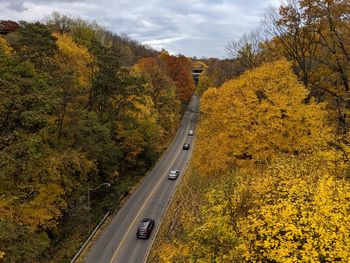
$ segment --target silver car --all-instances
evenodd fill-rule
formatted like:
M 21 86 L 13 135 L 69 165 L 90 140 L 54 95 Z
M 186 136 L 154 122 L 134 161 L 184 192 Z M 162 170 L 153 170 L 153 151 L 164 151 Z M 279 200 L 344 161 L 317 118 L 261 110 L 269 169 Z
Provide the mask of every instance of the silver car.
M 171 170 L 168 176 L 168 179 L 171 180 L 176 180 L 179 174 L 179 170 L 172 169 L 174 170 Z

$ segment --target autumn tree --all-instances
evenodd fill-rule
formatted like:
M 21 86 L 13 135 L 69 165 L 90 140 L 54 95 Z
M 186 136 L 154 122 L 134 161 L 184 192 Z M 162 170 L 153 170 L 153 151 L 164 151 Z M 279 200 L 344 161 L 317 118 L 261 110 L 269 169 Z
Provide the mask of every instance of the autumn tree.
M 242 239 L 242 253 L 247 261 L 261 260 L 266 261 L 278 261 L 303 262 L 307 261 L 324 262 L 348 261 L 350 257 L 348 246 L 349 213 L 345 212 L 349 209 L 349 203 L 345 200 L 349 199 L 349 184 L 348 180 L 341 179 L 342 170 L 338 170 L 332 162 L 312 156 L 301 158 L 289 156 L 277 158 L 267 168 L 255 175 L 249 186 L 252 198 L 248 215 L 238 220 L 240 228 L 239 232 Z
M 161 61 L 159 59 L 150 57 L 151 58 L 145 58 L 140 60 L 137 65 L 138 69 L 143 73 L 148 80 L 149 86 L 147 87 L 148 91 L 154 102 L 157 109 L 162 102 L 162 97 L 164 97 L 166 92 L 168 88 L 172 88 L 173 84 L 171 79 L 166 75 L 165 68 Z
M 252 32 L 248 34 L 243 35 L 240 39 L 235 41 L 231 41 L 226 47 L 226 52 L 229 56 L 231 58 L 235 60 L 245 69 L 251 69 L 255 68 L 259 66 L 270 59 L 267 55 L 263 45 L 265 41 L 264 35 L 262 36 L 261 32 L 257 30 Z
M 317 35 L 311 27 L 313 18 L 308 15 L 303 13 L 299 7 L 299 6 L 296 0 L 290 0 L 286 6 L 280 6 L 279 15 L 275 9 L 270 9 L 265 17 L 264 22 L 265 28 L 270 35 L 275 38 L 271 41 L 266 43 L 269 48 L 278 56 L 283 56 L 292 61 L 297 68 L 295 72 L 300 80 L 303 82 L 306 87 L 309 87 L 314 80 L 312 78 L 315 73 L 314 57 L 318 49 L 315 40 L 317 39 Z
M 140 73 L 145 79 L 147 84 L 144 87 L 146 93 L 152 98 L 154 105 L 155 110 L 157 111 L 158 116 L 158 121 L 161 127 L 159 131 L 159 135 L 163 136 L 165 141 L 174 134 L 174 132 L 178 123 L 180 103 L 176 96 L 176 88 L 174 83 L 167 74 L 165 66 L 162 61 L 158 58 L 144 58 L 146 59 L 141 59 L 135 67 L 135 70 L 140 72 Z
M 201 96 L 208 88 L 213 87 L 219 87 L 225 82 L 229 80 L 234 77 L 236 77 L 243 73 L 245 69 L 237 60 L 227 59 L 223 60 L 215 59 L 210 59 L 206 62 L 208 63 L 208 67 L 203 71 L 199 77 L 199 80 L 196 89 L 196 93 Z
M 58 49 L 55 59 L 58 66 L 55 73 L 57 77 L 58 81 L 55 81 L 56 93 L 60 99 L 60 106 L 58 106 L 58 137 L 61 138 L 63 127 L 67 117 L 72 111 L 77 110 L 77 105 L 85 106 L 88 102 L 88 91 L 91 86 L 90 66 L 92 63 L 93 59 L 86 47 L 77 45 L 67 34 L 63 34 L 53 33 L 53 35 L 57 40 L 56 42 Z M 74 103 L 77 104 L 76 106 L 71 105 Z
M 174 82 L 176 86 L 177 91 L 177 95 L 180 101 L 184 103 L 189 101 L 195 89 L 195 85 L 191 73 L 191 64 L 189 60 L 184 56 L 180 55 L 176 56 L 169 55 L 165 50 L 160 55 L 161 59 L 166 66 L 166 70 L 168 75 Z
M 12 33 L 7 36 L 7 40 L 12 47 L 23 60 L 28 60 L 33 63 L 38 70 L 43 72 L 44 71 L 46 72 L 54 70 L 55 68 L 52 58 L 57 52 L 57 48 L 56 43 L 51 31 L 44 25 L 38 22 L 36 23 L 27 23 L 18 30 Z
M 66 152 L 55 152 L 49 147 L 50 135 L 50 125 L 49 118 L 55 107 L 55 101 L 52 90 L 47 83 L 47 78 L 36 71 L 31 63 L 24 61 L 15 54 L 5 54 L 2 48 L 0 48 L 0 74 L 1 78 L 0 85 L 0 93 L 2 97 L 0 108 L 1 129 L 0 138 L 1 165 L 0 170 L 0 176 L 2 183 L 0 191 L 2 196 L 0 204 L 1 218 L 0 240 L 5 253 L 5 260 L 9 262 L 25 260 L 29 262 L 35 262 L 50 245 L 49 232 L 58 226 L 67 206 L 67 196 L 72 192 L 74 185 L 72 178 L 78 174 L 77 183 L 87 179 L 87 174 L 96 172 L 94 162 L 89 162 L 84 155 L 73 150 Z M 12 246 L 15 242 L 19 246 Z M 80 163 L 84 168 L 79 167 Z M 32 243 L 36 244 L 32 248 Z
M 291 70 L 291 65 L 286 61 L 283 60 L 265 65 L 254 71 L 248 71 L 236 79 L 224 83 L 220 89 L 209 89 L 203 96 L 201 105 L 202 119 L 202 125 L 198 130 L 198 150 L 194 156 L 194 162 L 205 175 L 225 170 L 236 165 L 240 165 L 248 160 L 252 160 L 256 162 L 266 162 L 281 152 L 300 155 L 321 149 L 327 145 L 327 131 L 325 124 L 327 115 L 322 110 L 322 106 L 312 102 L 308 105 L 302 103 L 309 92 L 299 82 Z M 210 151 L 213 147 L 221 151 Z M 281 80 L 280 76 L 284 76 Z
M 340 132 L 346 133 L 348 124 L 348 98 L 349 80 L 348 71 L 349 47 L 348 42 L 349 20 L 348 22 L 349 5 L 348 1 L 302 1 L 290 1 L 279 9 L 279 15 L 272 12 L 265 21 L 268 31 L 274 36 L 274 40 L 269 45 L 271 49 L 278 53 L 282 53 L 286 58 L 291 60 L 295 65 L 295 72 L 298 76 L 310 90 L 309 98 L 314 97 L 318 100 L 324 100 L 328 102 L 328 106 L 333 112 L 333 119 L 338 122 Z
M 106 211 L 117 206 L 117 196 L 126 191 L 151 167 L 170 141 L 172 133 L 177 130 L 180 108 L 174 83 L 167 73 L 165 64 L 160 60 L 149 69 L 146 64 L 140 67 L 132 64 L 145 56 L 158 56 L 157 52 L 125 36 L 118 36 L 92 23 L 58 14 L 45 24 L 22 22 L 22 29 L 0 38 L 0 177 L 1 181 L 0 192 L 0 260 L 7 262 L 34 262 L 45 261 L 62 262 L 72 257 L 88 234 L 87 193 L 89 188 L 107 181 L 112 184 L 110 190 L 96 195 L 91 205 L 91 222 L 96 223 Z M 161 73 L 158 77 L 157 70 Z
M 348 261 L 350 256 L 348 251 L 349 207 L 348 153 L 350 149 L 345 142 L 339 143 L 328 121 L 326 107 L 312 101 L 304 103 L 309 90 L 294 75 L 291 63 L 283 59 L 246 72 L 239 77 L 225 83 L 220 88 L 212 88 L 205 92 L 201 102 L 202 117 L 197 130 L 197 139 L 193 163 L 171 206 L 172 214 L 165 218 L 166 225 L 160 232 L 162 236 L 157 247 L 151 256 L 151 262 L 303 262 L 309 261 L 322 262 Z

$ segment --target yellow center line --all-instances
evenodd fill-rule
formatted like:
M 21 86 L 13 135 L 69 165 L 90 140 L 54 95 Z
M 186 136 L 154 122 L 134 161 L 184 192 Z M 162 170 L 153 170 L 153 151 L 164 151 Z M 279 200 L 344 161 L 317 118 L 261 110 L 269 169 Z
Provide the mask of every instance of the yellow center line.
M 159 181 L 142 206 L 132 222 L 127 230 L 127 231 L 124 236 L 116 250 L 112 258 L 109 263 L 112 263 L 114 259 L 115 258 L 129 233 L 132 227 L 140 214 L 146 205 L 149 200 L 155 192 L 162 181 L 163 180 L 159 180 Z M 173 164 L 175 159 L 179 156 L 178 155 L 174 155 L 174 156 L 169 163 L 171 163 Z M 166 177 L 162 177 L 159 179 L 163 179 Z M 167 171 L 169 169 L 168 167 Z

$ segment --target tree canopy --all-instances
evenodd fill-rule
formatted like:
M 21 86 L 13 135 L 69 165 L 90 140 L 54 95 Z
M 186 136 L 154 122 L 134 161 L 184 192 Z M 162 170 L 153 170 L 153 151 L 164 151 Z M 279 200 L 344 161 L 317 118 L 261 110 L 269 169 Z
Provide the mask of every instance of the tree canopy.
M 5 262 L 46 262 L 49 258 L 53 262 L 62 262 L 72 257 L 88 233 L 88 212 L 92 212 L 93 222 L 108 208 L 114 208 L 119 195 L 138 180 L 154 163 L 171 140 L 179 123 L 184 93 L 191 94 L 194 86 L 169 76 L 171 66 L 163 62 L 159 53 L 125 36 L 120 36 L 104 30 L 95 24 L 55 13 L 44 23 L 22 23 L 20 29 L 0 39 L 0 197 L 0 258 Z M 112 186 L 104 195 L 96 196 L 96 212 L 88 211 L 87 202 L 87 190 L 104 182 L 110 182 Z M 176 68 L 186 76 L 191 76 L 186 58 L 180 58 L 184 61 Z M 177 60 L 176 56 L 168 57 Z

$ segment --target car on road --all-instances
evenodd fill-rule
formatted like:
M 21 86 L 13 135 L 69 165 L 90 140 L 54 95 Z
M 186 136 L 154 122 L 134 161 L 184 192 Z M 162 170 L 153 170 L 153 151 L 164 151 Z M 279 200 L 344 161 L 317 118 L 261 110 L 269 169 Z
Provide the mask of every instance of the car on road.
M 155 223 L 153 219 L 149 218 L 144 218 L 140 223 L 137 232 L 137 238 L 141 239 L 145 239 L 149 238 L 154 227 Z
M 179 170 L 178 170 L 175 169 L 171 170 L 168 176 L 168 179 L 171 180 L 176 180 L 179 174 Z
M 188 134 L 189 136 L 193 136 L 194 134 L 193 130 L 189 130 Z
M 185 143 L 183 146 L 183 150 L 189 150 L 190 146 L 190 144 L 189 143 Z

